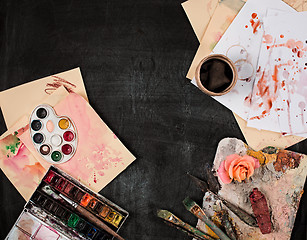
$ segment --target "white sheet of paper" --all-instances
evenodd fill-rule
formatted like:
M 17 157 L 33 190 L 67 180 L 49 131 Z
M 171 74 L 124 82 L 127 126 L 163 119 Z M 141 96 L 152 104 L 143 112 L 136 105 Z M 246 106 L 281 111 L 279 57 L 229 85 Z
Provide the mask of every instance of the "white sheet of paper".
M 273 8 L 285 11 L 296 11 L 281 0 L 249 0 L 243 7 L 216 46 L 213 50 L 213 53 L 223 54 L 229 57 L 234 62 L 238 69 L 239 79 L 233 90 L 225 95 L 213 97 L 218 101 L 227 107 L 242 118 L 247 120 L 250 106 L 250 99 L 254 81 L 263 32 L 263 28 L 261 22 L 266 13 L 269 8 Z M 195 84 L 195 80 L 191 82 Z
M 280 14 L 287 14 L 287 12 L 276 9 L 267 9 L 267 16 L 263 18 L 264 33 L 262 38 L 262 42 L 258 60 L 257 70 L 251 100 L 251 106 L 247 123 L 247 127 L 253 127 L 259 129 L 274 131 L 280 133 L 281 131 L 278 117 L 278 113 L 280 108 L 279 97 L 279 92 L 276 86 L 277 82 L 275 81 L 268 81 L 267 78 L 274 78 L 271 76 L 275 76 L 278 69 L 271 68 L 271 62 L 274 64 L 276 60 L 271 55 L 271 51 L 267 51 L 267 46 L 273 41 L 272 36 L 266 33 L 266 28 L 267 24 L 265 24 L 267 17 L 272 17 L 277 16 Z
M 268 110 L 272 113 L 276 112 L 279 131 L 286 135 L 293 134 L 305 136 L 307 132 L 307 114 L 306 110 L 307 104 L 307 41 L 307 33 L 302 28 L 302 23 L 307 22 L 307 12 L 300 12 L 298 13 L 279 14 L 275 16 L 269 16 L 264 19 L 265 37 L 267 40 L 261 50 L 259 61 L 259 66 L 263 67 L 261 71 L 267 78 L 263 86 L 274 83 L 278 97 L 275 102 L 275 106 Z M 247 121 L 249 126 L 263 126 L 263 122 L 270 120 L 266 115 L 260 120 L 256 121 L 252 120 Z M 273 95 L 270 91 L 263 100 L 265 101 Z M 256 80 L 263 83 L 265 79 L 261 78 Z M 274 68 L 273 74 L 265 74 L 270 71 L 271 73 Z M 254 98 L 252 98 L 253 104 L 254 106 Z M 265 69 L 271 69 L 269 71 Z M 257 84 L 259 87 L 261 84 Z M 257 112 L 253 111 L 253 114 Z M 270 60 L 268 61 L 268 56 Z

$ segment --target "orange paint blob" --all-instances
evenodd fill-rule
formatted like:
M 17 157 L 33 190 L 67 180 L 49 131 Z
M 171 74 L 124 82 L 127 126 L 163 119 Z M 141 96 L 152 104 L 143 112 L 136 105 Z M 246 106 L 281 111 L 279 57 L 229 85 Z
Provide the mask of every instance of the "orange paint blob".
M 274 74 L 272 76 L 273 81 L 278 82 L 278 68 L 275 64 L 274 70 Z
M 272 107 L 272 100 L 270 98 L 268 101 L 269 109 L 273 108 Z
M 253 19 L 257 17 L 257 13 L 252 13 L 252 15 L 251 15 Z
M 245 28 L 248 28 L 248 25 L 245 25 Z
M 86 193 L 81 200 L 81 201 L 80 205 L 84 207 L 86 207 L 89 203 L 92 198 L 93 200 L 93 197 L 87 193 Z
M 284 34 L 283 36 L 281 33 L 280 38 L 284 38 Z

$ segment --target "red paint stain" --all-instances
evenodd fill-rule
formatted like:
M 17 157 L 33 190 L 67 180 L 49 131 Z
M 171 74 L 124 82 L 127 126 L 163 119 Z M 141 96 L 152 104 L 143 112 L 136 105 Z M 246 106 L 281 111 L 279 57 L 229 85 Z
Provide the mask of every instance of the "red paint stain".
M 64 79 L 57 76 L 51 76 L 54 78 L 52 83 L 47 83 L 44 91 L 48 94 L 50 95 L 51 94 L 58 88 L 62 86 L 64 86 L 69 93 L 73 93 L 74 92 L 73 89 L 76 88 L 76 85 Z
M 282 81 L 282 87 L 286 86 L 285 85 L 285 81 Z
M 248 25 L 245 25 L 245 28 L 248 28 Z
M 281 61 L 281 58 L 278 58 L 278 61 Z
M 251 117 L 250 120 L 253 120 L 258 119 L 259 120 L 265 116 L 254 116 L 256 117 Z
M 282 34 L 281 33 L 280 38 L 284 38 L 284 35 Z
M 302 51 L 298 51 L 297 56 L 300 58 L 304 57 L 303 56 L 303 52 Z
M 300 58 L 303 57 L 304 53 L 307 49 L 307 48 L 304 48 L 303 42 L 299 41 L 295 41 L 294 39 L 288 39 L 286 43 L 280 44 L 276 44 L 269 46 L 267 46 L 267 50 L 271 48 L 282 47 L 286 47 L 292 50 L 292 51 L 295 55 L 297 52 L 297 56 Z M 295 61 L 295 59 L 292 60 Z M 294 55 L 293 56 L 294 58 Z
M 94 173 L 94 183 L 97 183 L 96 173 Z
M 257 14 L 256 13 L 252 13 L 251 16 L 252 18 L 250 20 L 251 26 L 253 30 L 253 33 L 256 33 L 257 31 L 258 26 L 260 29 L 260 21 L 256 19 L 259 19 L 255 17 L 257 17 Z
M 275 65 L 274 70 L 274 72 L 272 76 L 272 80 L 275 82 L 274 85 L 274 91 L 276 94 L 278 87 L 278 67 L 279 66 Z
M 260 27 L 260 21 L 259 20 L 255 22 L 252 18 L 250 21 L 250 22 L 253 29 L 253 33 L 255 34 L 256 33 L 258 29 L 256 28 Z
M 264 76 L 265 72 L 263 70 L 263 73 L 260 79 L 257 84 L 257 86 L 259 90 L 259 95 L 262 97 L 266 94 L 269 89 L 269 88 L 266 84 L 266 80 Z

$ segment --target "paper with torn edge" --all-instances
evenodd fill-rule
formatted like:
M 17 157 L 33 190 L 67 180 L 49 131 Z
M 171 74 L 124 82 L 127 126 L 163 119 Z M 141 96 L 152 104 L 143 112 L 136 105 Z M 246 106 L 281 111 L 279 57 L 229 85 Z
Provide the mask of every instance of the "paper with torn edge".
M 263 33 L 262 20 L 269 8 L 273 8 L 285 11 L 296 11 L 280 0 L 249 0 L 243 7 L 235 19 L 229 27 L 213 50 L 213 53 L 224 54 L 232 60 L 236 66 L 238 71 L 238 81 L 233 89 L 229 93 L 222 96 L 217 96 L 213 98 L 221 103 L 244 119 L 247 119 L 250 106 L 250 101 L 254 80 L 261 43 Z
M 71 93 L 60 102 L 53 107 L 58 116 L 68 116 L 75 124 L 78 134 L 78 145 L 75 154 L 69 161 L 57 165 L 60 169 L 66 172 L 83 183 L 94 191 L 98 192 L 110 182 L 133 162 L 135 158 L 108 127 L 88 103 L 80 96 L 74 93 Z M 31 140 L 29 130 L 27 130 L 19 136 L 20 139 L 24 144 L 38 160 L 41 163 L 46 162 L 37 152 Z
M 33 81 L 13 88 L 0 92 L 0 106 L 8 129 L 18 121 L 23 115 L 31 113 L 35 106 L 39 105 L 41 102 L 41 100 L 48 96 L 55 91 L 59 87 L 63 86 L 70 92 L 74 92 L 80 95 L 88 101 L 86 92 L 81 73 L 79 67 L 74 69 L 60 73 Z
M 37 159 L 19 138 L 24 132 L 28 130 L 29 125 L 29 116 L 25 115 L 14 125 L 5 133 L 1 136 L 0 143 L 0 168 L 22 196 L 27 202 L 35 190 L 42 178 L 45 174 L 50 165 L 46 162 L 39 162 Z M 42 99 L 42 102 L 49 104 L 53 106 L 66 97 L 68 93 L 64 87 L 59 87 L 55 92 L 44 99 Z
M 306 111 L 307 97 L 307 43 L 306 45 L 307 34 L 302 29 L 301 25 L 296 23 L 307 21 L 307 12 L 300 12 L 302 13 L 281 14 L 266 17 L 264 20 L 265 33 L 259 59 L 259 72 L 256 80 L 252 98 L 252 109 L 249 116 L 248 126 L 263 128 L 271 128 L 284 134 L 299 135 L 303 134 L 307 132 L 307 115 Z M 259 102 L 264 103 L 260 107 Z M 266 92 L 262 91 L 267 88 Z

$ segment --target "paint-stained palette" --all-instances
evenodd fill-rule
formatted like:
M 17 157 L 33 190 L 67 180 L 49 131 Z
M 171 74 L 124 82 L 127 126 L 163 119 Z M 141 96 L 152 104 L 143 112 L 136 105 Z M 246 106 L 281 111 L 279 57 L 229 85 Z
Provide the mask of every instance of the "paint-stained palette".
M 260 164 L 259 168 L 254 169 L 254 173 L 251 177 L 240 182 L 234 180 L 228 184 L 224 183 L 220 177 L 218 179 L 221 187 L 217 194 L 234 205 L 239 207 L 249 214 L 259 218 L 260 223 L 263 227 L 252 227 L 243 221 L 222 202 L 223 209 L 227 209 L 230 217 L 235 225 L 238 240 L 265 240 L 269 239 L 288 240 L 290 239 L 300 201 L 302 196 L 307 173 L 307 156 L 302 154 L 269 146 L 259 151 L 255 151 L 248 146 L 241 140 L 233 138 L 226 138 L 221 140 L 218 145 L 213 165 L 213 172 L 217 172 L 226 157 L 235 154 L 242 156 L 248 155 L 258 159 Z M 203 208 L 209 216 L 215 215 L 214 209 L 218 206 L 220 201 L 217 197 L 208 191 L 203 198 Z M 263 202 L 264 196 L 270 213 L 270 218 L 266 211 L 263 211 L 260 216 L 254 211 L 255 202 L 250 199 L 251 192 L 255 192 L 255 188 L 261 192 L 261 199 L 258 198 L 257 203 L 262 206 L 257 210 L 263 210 L 266 208 Z M 208 233 L 208 229 L 203 223 L 199 222 L 198 228 Z M 262 231 L 271 228 L 270 232 L 262 233 Z M 268 217 L 271 222 L 272 226 L 269 225 Z M 251 224 L 250 220 L 244 220 Z
M 30 120 L 30 133 L 33 144 L 38 152 L 42 158 L 51 163 L 56 164 L 62 163 L 66 162 L 72 158 L 76 150 L 78 142 L 77 130 L 74 123 L 69 117 L 65 116 L 57 116 L 53 108 L 49 105 L 45 104 L 41 104 L 34 109 L 31 115 Z
M 105 240 L 114 238 L 111 234 L 100 228 L 88 219 L 88 215 L 82 215 L 59 195 L 61 194 L 83 208 L 105 224 L 115 232 L 117 232 L 125 221 L 129 213 L 102 196 L 93 192 L 68 175 L 53 166 L 51 166 L 38 187 L 25 207 L 25 208 L 7 237 L 6 240 L 17 239 L 58 239 L 90 239 L 94 240 L 103 239 Z

